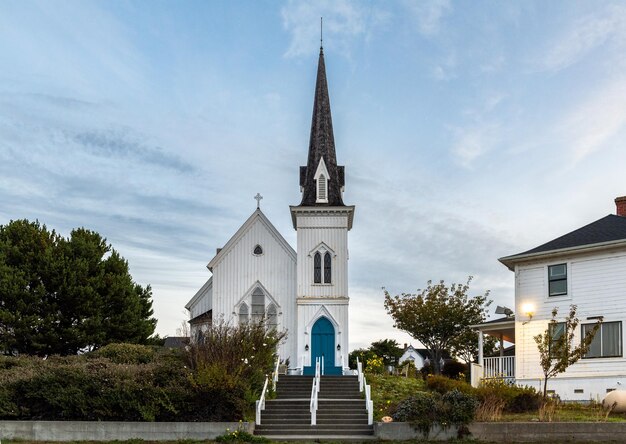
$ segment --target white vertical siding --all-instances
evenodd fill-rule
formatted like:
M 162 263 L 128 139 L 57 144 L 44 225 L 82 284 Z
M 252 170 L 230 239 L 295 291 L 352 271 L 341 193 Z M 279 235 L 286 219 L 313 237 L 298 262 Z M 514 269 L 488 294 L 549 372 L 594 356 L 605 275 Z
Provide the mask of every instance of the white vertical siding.
M 348 367 L 349 340 L 348 305 L 348 214 L 327 213 L 299 213 L 296 220 L 297 232 L 297 281 L 298 309 L 298 359 L 297 366 L 301 366 L 303 357 L 306 366 L 311 365 L 311 350 L 305 352 L 305 346 L 310 344 L 311 327 L 321 314 L 330 318 L 335 325 L 336 343 L 342 347 L 340 351 L 335 350 L 335 365 Z M 332 258 L 332 284 L 314 284 L 313 252 L 322 242 L 335 253 Z
M 213 269 L 213 294 L 214 320 L 218 319 L 221 314 L 227 322 L 237 323 L 237 318 L 234 314 L 235 306 L 258 280 L 278 305 L 278 328 L 287 330 L 288 334 L 287 342 L 280 349 L 281 358 L 294 360 L 296 340 L 295 336 L 296 324 L 295 312 L 296 284 L 296 265 L 292 255 L 286 250 L 284 245 L 272 232 L 259 216 L 243 234 Z M 258 244 L 262 247 L 264 253 L 258 257 L 253 254 L 254 247 Z M 270 304 L 270 299 L 266 297 L 266 306 Z
M 348 231 L 348 215 L 330 216 L 315 214 L 317 215 L 297 215 L 297 232 L 298 284 L 297 293 L 298 297 L 345 297 L 348 293 L 348 269 L 347 265 L 348 257 L 347 235 Z M 332 259 L 332 284 L 314 284 L 314 278 L 313 255 L 311 251 L 323 242 L 336 253 Z

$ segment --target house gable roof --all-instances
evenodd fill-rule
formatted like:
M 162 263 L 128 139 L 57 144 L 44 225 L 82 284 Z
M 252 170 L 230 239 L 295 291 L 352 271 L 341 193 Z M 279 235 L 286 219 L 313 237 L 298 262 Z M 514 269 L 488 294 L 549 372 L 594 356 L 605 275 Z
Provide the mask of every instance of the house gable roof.
M 213 277 L 211 276 L 196 293 L 189 301 L 185 306 L 186 310 L 191 310 L 194 305 L 205 293 L 208 289 L 212 287 L 212 281 Z
M 557 238 L 534 248 L 511 256 L 500 258 L 499 261 L 511 269 L 513 264 L 519 260 L 563 250 L 609 243 L 626 240 L 626 217 L 619 216 L 610 214 L 598 220 Z
M 213 267 L 217 265 L 235 246 L 240 239 L 252 228 L 255 223 L 259 222 L 263 224 L 291 258 L 295 263 L 297 255 L 295 251 L 273 225 L 260 209 L 257 208 L 252 214 L 233 236 L 228 241 L 224 246 L 207 265 L 207 268 L 212 271 Z

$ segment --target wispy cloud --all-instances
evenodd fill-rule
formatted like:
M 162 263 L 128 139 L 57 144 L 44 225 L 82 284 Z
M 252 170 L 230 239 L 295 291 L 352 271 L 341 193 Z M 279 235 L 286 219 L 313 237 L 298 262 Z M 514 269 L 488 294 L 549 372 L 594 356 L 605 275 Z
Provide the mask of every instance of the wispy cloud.
M 455 141 L 452 150 L 453 154 L 461 165 L 467 168 L 471 168 L 475 160 L 486 154 L 487 152 L 491 151 L 499 140 L 499 132 L 500 128 L 498 124 L 489 122 L 487 123 L 477 123 L 462 127 L 454 128 Z
M 416 21 L 417 29 L 422 35 L 430 37 L 435 35 L 439 32 L 443 18 L 453 10 L 449 0 L 418 1 L 408 0 L 402 2 Z
M 367 13 L 362 4 L 356 1 L 344 0 L 325 0 L 318 2 L 306 2 L 291 0 L 282 9 L 281 13 L 284 27 L 291 35 L 291 41 L 288 49 L 285 54 L 288 57 L 307 55 L 316 52 L 319 47 L 320 23 L 320 17 L 323 17 L 323 25 L 324 35 L 328 36 L 327 45 L 347 54 L 351 44 L 355 39 L 366 32 Z
M 610 5 L 605 8 L 574 21 L 568 27 L 548 49 L 539 62 L 541 68 L 550 71 L 558 71 L 566 68 L 580 61 L 598 47 L 610 42 L 617 44 L 618 50 L 623 52 L 626 41 L 626 5 Z
M 92 130 L 79 133 L 73 136 L 74 141 L 81 145 L 95 155 L 105 157 L 109 157 L 114 156 L 121 159 L 129 158 L 159 166 L 173 169 L 182 173 L 188 173 L 194 171 L 195 167 L 176 156 L 165 151 L 163 148 L 146 146 L 137 136 L 133 136 L 128 129 L 117 129 L 105 130 Z
M 563 143 L 571 153 L 571 165 L 575 165 L 597 151 L 607 146 L 616 135 L 626 129 L 626 78 L 621 77 L 604 87 L 592 91 L 588 98 L 578 105 L 557 125 L 556 130 Z

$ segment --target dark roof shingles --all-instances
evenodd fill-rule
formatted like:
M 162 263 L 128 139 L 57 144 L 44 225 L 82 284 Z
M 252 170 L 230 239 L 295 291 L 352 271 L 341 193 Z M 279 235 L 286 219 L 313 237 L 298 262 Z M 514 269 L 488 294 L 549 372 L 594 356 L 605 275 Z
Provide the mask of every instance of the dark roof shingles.
M 344 168 L 337 165 L 333 129 L 323 50 L 320 49 L 311 129 L 307 167 L 300 167 L 300 184 L 303 188 L 302 200 L 299 206 L 345 206 L 342 199 L 341 190 L 344 184 Z M 322 156 L 330 176 L 328 180 L 328 203 L 316 203 L 316 186 L 314 178 L 319 163 Z
M 527 251 L 517 254 L 522 255 L 545 252 L 562 249 L 626 239 L 626 217 L 614 215 L 607 215 L 607 216 L 553 240 Z

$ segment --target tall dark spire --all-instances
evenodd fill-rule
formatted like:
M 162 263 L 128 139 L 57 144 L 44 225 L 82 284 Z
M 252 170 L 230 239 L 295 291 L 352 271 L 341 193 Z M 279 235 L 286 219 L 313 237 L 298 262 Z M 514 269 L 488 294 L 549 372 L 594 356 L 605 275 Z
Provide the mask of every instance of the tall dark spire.
M 300 167 L 300 185 L 303 192 L 301 206 L 344 206 L 342 199 L 342 188 L 344 184 L 344 167 L 337 165 L 331 114 L 324 58 L 323 48 L 320 49 L 311 130 L 307 166 Z M 322 158 L 328 173 L 328 202 L 321 203 L 317 202 L 317 194 L 315 176 L 318 167 Z

